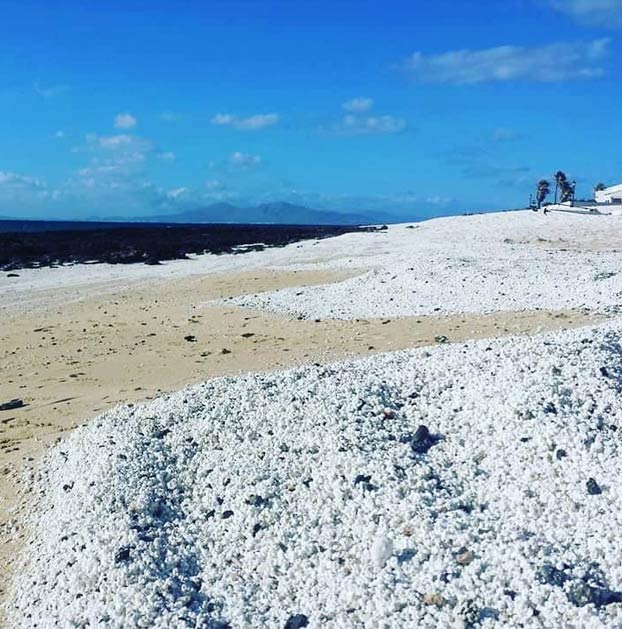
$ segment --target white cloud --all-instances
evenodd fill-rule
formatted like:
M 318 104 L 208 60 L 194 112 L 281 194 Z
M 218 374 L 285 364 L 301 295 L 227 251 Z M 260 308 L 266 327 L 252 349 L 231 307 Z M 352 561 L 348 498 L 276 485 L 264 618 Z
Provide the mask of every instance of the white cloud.
M 253 155 L 237 151 L 232 153 L 229 159 L 229 164 L 235 168 L 246 169 L 250 169 L 256 167 L 260 165 L 262 161 L 261 157 L 257 155 Z
M 221 181 L 217 180 L 210 180 L 205 183 L 207 189 L 211 191 L 221 190 L 225 187 L 223 183 Z
M 350 100 L 342 104 L 342 108 L 346 111 L 354 113 L 360 113 L 368 111 L 373 107 L 373 99 L 364 97 L 358 97 Z
M 234 124 L 235 128 L 242 130 L 256 130 L 275 125 L 279 122 L 279 115 L 275 113 L 271 113 L 269 114 L 259 114 L 237 120 Z
M 137 119 L 132 115 L 128 113 L 122 113 L 115 116 L 114 121 L 114 127 L 120 129 L 130 129 L 135 127 L 137 123 Z
M 95 134 L 89 134 L 87 137 L 87 146 L 91 148 L 98 148 L 106 151 L 129 154 L 130 153 L 145 155 L 153 151 L 153 147 L 150 141 L 130 134 L 120 134 L 108 136 L 99 136 Z
M 19 174 L 9 171 L 0 171 L 0 188 L 16 190 L 41 190 L 47 188 L 47 185 L 41 180 L 35 177 Z
M 231 126 L 238 130 L 257 130 L 278 124 L 279 120 L 279 115 L 275 113 L 261 114 L 256 114 L 245 118 L 230 114 L 226 114 L 218 113 L 212 117 L 211 121 L 213 125 L 224 126 Z
M 406 120 L 392 115 L 372 115 L 368 112 L 373 108 L 374 102 L 371 98 L 358 97 L 342 103 L 342 109 L 348 112 L 336 123 L 322 130 L 329 133 L 339 135 L 357 135 L 392 134 L 402 132 L 407 126 Z
M 47 86 L 43 86 L 38 82 L 34 84 L 34 89 L 36 93 L 44 98 L 52 98 L 59 95 L 64 92 L 66 92 L 69 88 L 67 85 L 59 84 Z
M 95 134 L 88 134 L 86 138 L 86 146 L 75 149 L 76 152 L 87 152 L 90 156 L 88 165 L 74 172 L 78 179 L 73 182 L 74 185 L 106 188 L 127 186 L 127 182 L 137 176 L 148 157 L 155 154 L 153 146 L 147 139 L 127 134 L 123 134 L 108 136 L 99 136 Z
M 417 80 L 430 83 L 444 83 L 462 85 L 517 80 L 543 82 L 555 82 L 582 79 L 592 79 L 603 75 L 604 70 L 600 62 L 606 57 L 610 39 L 600 39 L 590 42 L 558 43 L 535 47 L 503 46 L 479 50 L 462 49 L 435 55 L 426 55 L 418 51 L 410 56 L 404 65 L 405 69 Z
M 114 150 L 122 147 L 126 147 L 131 145 L 134 141 L 133 136 L 124 134 L 109 136 L 97 136 L 94 138 L 101 148 Z
M 167 191 L 167 196 L 172 199 L 175 200 L 179 199 L 180 197 L 184 195 L 188 192 L 188 188 L 184 187 L 180 187 Z
M 222 126 L 232 124 L 234 120 L 234 116 L 230 114 L 222 114 L 218 113 L 213 116 L 211 120 L 212 124 Z
M 405 119 L 389 115 L 367 116 L 363 116 L 352 114 L 348 114 L 343 117 L 341 121 L 330 130 L 337 135 L 361 135 L 384 134 L 393 134 L 402 132 L 407 126 Z
M 550 0 L 550 4 L 554 9 L 567 14 L 581 21 L 601 26 L 618 27 L 622 27 L 622 0 Z
M 53 134 L 53 137 L 56 139 L 63 139 L 66 137 L 66 133 L 60 129 Z
M 175 153 L 171 151 L 166 151 L 168 152 L 161 152 L 157 154 L 158 159 L 165 161 L 173 161 L 177 158 L 176 157 Z

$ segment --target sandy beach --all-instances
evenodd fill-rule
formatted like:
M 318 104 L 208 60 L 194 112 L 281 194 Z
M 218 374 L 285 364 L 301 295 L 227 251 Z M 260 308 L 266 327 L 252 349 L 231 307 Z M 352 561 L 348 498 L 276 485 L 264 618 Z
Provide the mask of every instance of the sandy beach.
M 545 223 L 528 214 L 513 221 L 510 215 L 439 220 L 411 229 L 397 227 L 384 234 L 351 235 L 228 259 L 223 257 L 203 267 L 173 262 L 168 268 L 131 270 L 112 279 L 99 268 L 85 268 L 81 281 L 78 267 L 23 273 L 0 286 L 5 289 L 0 329 L 1 401 L 20 397 L 26 406 L 0 414 L 0 497 L 0 559 L 3 576 L 0 594 L 5 597 L 17 554 L 32 533 L 26 509 L 31 507 L 32 485 L 22 480 L 25 470 L 36 470 L 48 447 L 93 417 L 122 405 L 166 398 L 167 394 L 214 377 L 280 370 L 416 348 L 434 347 L 436 353 L 468 341 L 538 334 L 600 324 L 614 317 L 618 294 L 615 248 L 619 245 L 607 237 L 607 227 L 584 221 L 583 241 L 569 223 L 554 219 Z M 488 237 L 487 246 L 478 253 L 474 242 L 457 251 L 446 243 L 448 227 L 470 225 L 488 228 L 470 231 L 479 246 Z M 483 281 L 481 290 L 463 291 L 471 300 L 450 299 L 463 285 L 460 272 L 469 274 L 473 283 Z M 512 282 L 537 281 L 537 294 L 512 289 Z M 526 278 L 521 270 L 527 264 L 543 273 Z M 595 293 L 588 295 L 576 285 L 582 280 Z M 511 244 L 499 225 L 516 234 Z M 514 264 L 501 261 L 494 248 L 504 253 Z M 389 277 L 396 279 L 390 291 L 383 289 Z M 358 241 L 357 256 L 351 253 L 351 242 Z M 569 241 L 572 232 L 572 249 L 558 246 Z M 405 249 L 406 238 L 414 241 L 414 248 Z M 496 291 L 486 284 L 493 275 Z M 464 251 L 472 251 L 467 265 Z M 610 275 L 594 281 L 600 272 Z M 555 288 L 541 290 L 543 282 Z M 416 294 L 416 303 L 406 296 Z

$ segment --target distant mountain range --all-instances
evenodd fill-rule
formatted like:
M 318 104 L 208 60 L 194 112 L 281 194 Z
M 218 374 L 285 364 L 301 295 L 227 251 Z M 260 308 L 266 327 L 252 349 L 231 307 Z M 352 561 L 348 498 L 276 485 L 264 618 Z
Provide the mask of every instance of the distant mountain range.
M 0 216 L 0 220 L 10 221 L 21 220 L 91 222 L 106 222 L 125 223 L 129 222 L 148 223 L 181 223 L 272 224 L 295 225 L 370 225 L 402 222 L 406 219 L 387 212 L 373 210 L 354 212 L 345 212 L 315 209 L 286 202 L 273 202 L 247 207 L 242 207 L 223 202 L 201 207 L 184 210 L 176 213 L 146 216 L 89 216 L 71 219 L 62 216 L 21 218 Z M 422 220 L 413 217 L 409 220 Z
M 355 213 L 320 210 L 284 202 L 272 202 L 250 207 L 240 207 L 227 203 L 215 203 L 205 207 L 186 210 L 175 214 L 154 216 L 141 220 L 165 222 L 210 223 L 258 223 L 310 225 L 343 225 L 372 224 L 390 222 L 397 222 L 396 218 L 387 213 L 365 212 Z

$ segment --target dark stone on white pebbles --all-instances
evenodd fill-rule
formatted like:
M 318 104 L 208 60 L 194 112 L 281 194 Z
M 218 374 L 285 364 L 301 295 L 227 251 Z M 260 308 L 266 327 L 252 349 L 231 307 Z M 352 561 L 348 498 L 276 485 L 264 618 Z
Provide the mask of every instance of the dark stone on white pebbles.
M 230 510 L 225 510 L 222 515 L 222 519 L 227 519 L 233 516 L 234 514 L 234 512 Z
M 130 561 L 131 557 L 131 548 L 128 546 L 121 548 L 115 555 L 115 563 L 119 564 L 120 563 L 124 563 Z
M 429 449 L 438 443 L 439 439 L 437 436 L 431 434 L 427 426 L 422 424 L 417 429 L 414 435 L 409 439 L 411 448 L 416 454 L 423 454 L 427 453 Z
M 445 344 L 449 342 L 449 340 L 447 336 L 443 335 L 437 335 L 439 336 L 435 336 L 435 341 L 440 344 Z
M 285 624 L 284 629 L 301 629 L 309 625 L 309 621 L 307 616 L 303 614 L 297 614 L 290 617 Z
M 600 372 L 603 377 L 610 377 L 610 375 L 606 367 L 600 367 Z
M 541 583 L 565 589 L 567 598 L 573 605 L 580 607 L 592 604 L 599 607 L 622 602 L 622 592 L 611 591 L 607 586 L 602 575 L 596 574 L 591 570 L 580 579 L 569 575 L 570 566 L 564 566 L 563 570 L 546 563 L 536 572 L 536 577 Z
M 606 588 L 592 586 L 582 581 L 579 581 L 571 585 L 567 593 L 567 597 L 570 602 L 576 606 L 585 606 L 591 604 L 600 607 L 615 603 L 622 603 L 622 592 L 616 592 Z
M 591 478 L 587 480 L 586 486 L 588 494 L 593 495 L 598 495 L 602 493 L 602 489 L 601 488 L 598 484 L 595 479 Z
M 0 411 L 4 411 L 17 409 L 25 406 L 23 400 L 16 398 L 0 404 Z
M 555 454 L 557 459 L 558 460 L 562 460 L 563 458 L 567 457 L 567 453 L 566 450 L 562 449 L 558 449 Z
M 565 572 L 549 564 L 545 564 L 538 569 L 536 575 L 537 580 L 541 583 L 558 587 L 562 587 L 570 578 Z
M 254 494 L 245 500 L 246 504 L 259 508 L 263 507 L 267 505 L 269 501 L 263 497 L 259 495 Z
M 370 491 L 374 490 L 375 486 L 371 482 L 371 475 L 362 475 L 360 474 L 355 477 L 354 484 L 355 486 L 362 485 L 365 490 Z

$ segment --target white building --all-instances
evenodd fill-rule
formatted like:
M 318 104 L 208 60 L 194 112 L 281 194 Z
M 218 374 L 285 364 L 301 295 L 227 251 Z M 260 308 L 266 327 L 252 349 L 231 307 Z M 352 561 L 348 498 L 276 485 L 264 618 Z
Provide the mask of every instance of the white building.
M 604 190 L 595 190 L 595 201 L 598 203 L 610 204 L 614 204 L 618 205 L 622 204 L 622 184 L 606 187 Z

